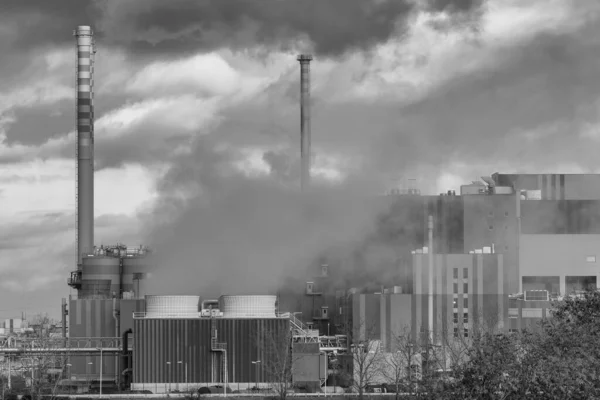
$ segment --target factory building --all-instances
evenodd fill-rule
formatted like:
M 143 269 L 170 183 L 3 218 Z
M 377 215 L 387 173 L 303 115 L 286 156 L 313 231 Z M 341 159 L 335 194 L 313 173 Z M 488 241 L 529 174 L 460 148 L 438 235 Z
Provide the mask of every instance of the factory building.
M 400 334 L 409 333 L 416 339 L 423 332 L 431 332 L 435 341 L 447 338 L 470 337 L 474 328 L 508 330 L 508 297 L 503 291 L 503 254 L 492 254 L 440 254 L 428 254 L 426 250 L 413 254 L 414 272 L 414 286 L 410 294 L 402 293 L 394 293 L 394 287 L 374 294 L 354 294 L 352 300 L 352 317 L 353 329 L 363 339 L 381 340 L 383 348 L 393 352 L 394 337 Z

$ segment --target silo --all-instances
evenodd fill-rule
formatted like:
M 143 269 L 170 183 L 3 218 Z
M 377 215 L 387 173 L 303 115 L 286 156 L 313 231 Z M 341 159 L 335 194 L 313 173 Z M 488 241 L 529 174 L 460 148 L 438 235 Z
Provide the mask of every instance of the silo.
M 80 298 L 111 298 L 120 296 L 120 273 L 121 263 L 119 257 L 99 256 L 88 256 L 83 258 L 82 267 L 82 289 L 80 294 Z
M 223 318 L 276 318 L 276 306 L 277 296 L 271 295 L 256 295 L 240 296 L 224 295 L 219 298 L 220 310 L 223 314 Z
M 126 256 L 122 261 L 123 270 L 122 283 L 122 287 L 123 293 L 129 292 L 133 292 L 133 298 L 142 298 L 145 294 L 145 290 L 146 272 L 148 268 L 146 256 Z
M 199 318 L 199 308 L 200 296 L 170 296 L 146 295 L 146 318 Z

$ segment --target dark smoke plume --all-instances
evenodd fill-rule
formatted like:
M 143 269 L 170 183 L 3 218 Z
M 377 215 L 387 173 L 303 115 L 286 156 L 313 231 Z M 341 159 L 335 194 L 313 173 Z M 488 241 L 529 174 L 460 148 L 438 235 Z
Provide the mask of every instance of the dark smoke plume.
M 189 156 L 184 157 L 162 182 L 161 190 L 163 194 L 160 205 L 153 211 L 153 223 L 148 241 L 156 250 L 158 268 L 150 285 L 153 292 L 168 293 L 198 293 L 206 297 L 218 295 L 222 293 L 275 293 L 286 279 L 305 277 L 308 268 L 326 251 L 333 247 L 346 245 L 360 240 L 371 231 L 379 205 L 373 201 L 373 196 L 363 190 L 361 184 L 338 187 L 318 184 L 313 193 L 302 195 L 297 190 L 278 183 L 270 177 L 260 178 L 248 178 L 228 167 L 234 158 L 234 154 L 216 150 L 212 143 L 203 138 Z

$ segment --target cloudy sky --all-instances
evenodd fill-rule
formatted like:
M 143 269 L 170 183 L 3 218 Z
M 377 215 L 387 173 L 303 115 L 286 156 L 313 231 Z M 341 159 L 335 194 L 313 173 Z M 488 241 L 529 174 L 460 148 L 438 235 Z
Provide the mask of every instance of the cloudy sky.
M 317 184 L 328 187 L 354 181 L 353 190 L 375 193 L 392 184 L 402 186 L 412 178 L 426 194 L 458 188 L 459 184 L 495 172 L 599 172 L 600 23 L 600 3 L 594 0 L 232 0 L 136 0 L 112 1 L 57 0 L 2 0 L 0 18 L 0 319 L 43 311 L 58 316 L 59 300 L 70 293 L 65 281 L 75 266 L 75 50 L 72 30 L 78 25 L 91 25 L 96 33 L 95 105 L 96 109 L 95 244 L 149 242 L 165 249 L 163 254 L 185 254 L 182 258 L 162 256 L 160 272 L 171 277 L 169 289 L 191 290 L 197 282 L 219 282 L 230 276 L 247 284 L 254 274 L 244 272 L 268 264 L 261 272 L 270 275 L 330 240 L 332 231 L 347 232 L 365 224 L 366 215 L 349 219 L 343 216 L 357 205 L 317 207 L 313 225 L 289 207 L 295 203 L 289 189 L 297 186 L 299 131 L 299 69 L 294 55 L 304 51 L 314 54 L 312 70 L 314 174 Z M 308 235 L 300 252 L 289 245 Z

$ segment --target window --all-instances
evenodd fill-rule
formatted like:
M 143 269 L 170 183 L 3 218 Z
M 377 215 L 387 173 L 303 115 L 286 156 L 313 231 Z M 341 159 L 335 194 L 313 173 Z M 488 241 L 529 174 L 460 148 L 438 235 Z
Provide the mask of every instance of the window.
M 454 309 L 458 308 L 458 298 L 454 298 L 453 301 L 453 308 L 456 308 Z
M 463 318 L 463 322 L 464 324 L 468 324 L 469 320 L 468 315 L 468 313 L 464 313 Z
M 466 297 L 464 298 L 463 299 L 463 307 L 464 309 L 468 309 L 468 298 Z
M 454 279 L 458 279 L 458 268 L 454 268 L 453 271 L 453 277 Z
M 454 337 L 457 338 L 458 338 L 459 334 L 458 336 L 458 329 L 456 326 L 454 329 Z
M 454 312 L 454 316 L 453 321 L 456 325 L 458 322 L 458 313 L 456 312 Z
M 505 211 L 505 216 L 508 217 L 509 215 L 508 211 Z
M 467 338 L 469 337 L 469 332 L 467 328 L 465 328 L 464 331 L 464 337 Z
M 463 278 L 468 278 L 468 268 L 463 268 Z
M 597 262 L 596 261 L 596 256 L 594 255 L 590 255 L 592 256 L 587 256 L 586 258 L 586 262 L 593 263 Z
M 463 285 L 463 293 L 468 293 L 468 283 L 465 282 Z
M 453 293 L 458 293 L 458 283 L 454 283 L 453 286 Z

